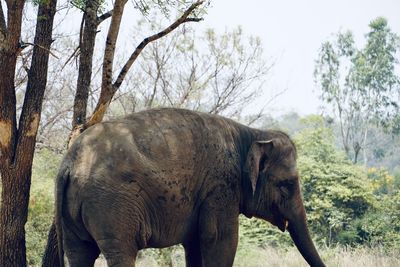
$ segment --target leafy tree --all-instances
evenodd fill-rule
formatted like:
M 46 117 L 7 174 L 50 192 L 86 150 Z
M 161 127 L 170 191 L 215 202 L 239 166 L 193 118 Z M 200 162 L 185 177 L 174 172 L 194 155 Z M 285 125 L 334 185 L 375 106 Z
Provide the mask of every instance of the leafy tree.
M 348 227 L 348 232 L 353 233 L 349 241 L 353 243 L 368 245 L 372 247 L 377 246 L 382 246 L 386 249 L 396 248 L 397 250 L 400 246 L 400 190 L 398 190 L 389 195 L 382 195 L 377 198 L 379 200 L 377 207 L 367 212 L 363 217 L 356 220 Z
M 380 17 L 369 23 L 370 31 L 366 36 L 366 45 L 361 50 L 355 47 L 353 35 L 350 31 L 337 34 L 337 39 L 333 42 L 328 41 L 322 44 L 316 64 L 314 76 L 317 84 L 321 89 L 321 98 L 332 107 L 340 123 L 341 137 L 344 149 L 348 157 L 352 159 L 354 163 L 358 162 L 361 150 L 364 150 L 364 163 L 366 163 L 366 146 L 371 125 L 378 125 L 394 132 L 399 130 L 399 103 L 395 100 L 400 98 L 400 80 L 395 70 L 399 62 L 396 56 L 399 48 L 399 36 L 392 32 L 388 25 L 386 19 Z
M 331 130 L 324 126 L 324 122 L 322 118 L 318 116 L 311 116 L 303 119 L 303 123 L 308 127 L 295 136 L 295 140 L 299 150 L 298 167 L 301 175 L 304 201 L 310 223 L 311 229 L 323 240 L 329 245 L 338 241 L 340 235 L 355 218 L 360 218 L 368 209 L 374 205 L 374 199 L 368 187 L 368 180 L 365 173 L 361 167 L 355 166 L 347 160 L 345 155 L 334 146 L 334 138 Z
M 370 181 L 370 187 L 372 192 L 376 195 L 391 195 L 398 189 L 399 189 L 395 183 L 395 177 L 390 174 L 386 169 L 382 168 L 376 169 L 378 168 L 369 168 L 367 174 Z

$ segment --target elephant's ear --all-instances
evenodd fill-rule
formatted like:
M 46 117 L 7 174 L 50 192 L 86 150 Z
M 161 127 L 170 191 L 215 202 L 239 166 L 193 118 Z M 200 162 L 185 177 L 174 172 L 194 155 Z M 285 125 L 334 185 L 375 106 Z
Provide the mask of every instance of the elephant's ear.
M 273 140 L 266 141 L 257 141 L 253 142 L 248 152 L 245 166 L 245 170 L 248 174 L 251 183 L 253 195 L 254 195 L 260 170 L 263 168 L 265 163 L 268 158 L 268 152 L 272 150 L 273 146 Z

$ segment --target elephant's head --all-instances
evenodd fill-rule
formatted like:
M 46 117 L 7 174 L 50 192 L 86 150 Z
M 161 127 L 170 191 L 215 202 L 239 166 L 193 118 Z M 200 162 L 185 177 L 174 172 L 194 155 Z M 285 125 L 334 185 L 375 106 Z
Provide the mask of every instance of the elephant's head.
M 319 256 L 311 239 L 308 229 L 306 215 L 303 203 L 300 189 L 299 176 L 296 166 L 296 148 L 292 141 L 286 136 L 282 136 L 268 141 L 257 141 L 253 143 L 248 153 L 245 167 L 251 186 L 249 199 L 248 209 L 249 215 L 264 219 L 276 226 L 282 231 L 288 230 L 295 244 L 307 262 L 312 266 L 325 266 Z

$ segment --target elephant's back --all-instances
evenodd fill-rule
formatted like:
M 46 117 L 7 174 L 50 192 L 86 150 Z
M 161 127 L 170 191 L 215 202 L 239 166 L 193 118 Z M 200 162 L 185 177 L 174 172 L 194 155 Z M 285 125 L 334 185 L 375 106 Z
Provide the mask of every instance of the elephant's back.
M 220 158 L 235 151 L 235 136 L 238 130 L 237 124 L 232 121 L 216 116 L 180 109 L 156 109 L 136 113 L 121 119 L 100 123 L 86 130 L 76 141 L 70 150 L 69 155 L 75 164 L 74 169 L 80 178 L 97 173 L 100 177 L 105 173 L 118 171 L 123 173 L 144 172 L 140 175 L 151 175 L 151 172 L 164 173 L 174 175 L 187 175 L 203 171 L 204 166 L 198 167 L 199 163 L 203 163 L 208 161 L 217 163 Z
M 182 109 L 170 108 L 159 108 L 136 113 L 128 116 L 125 119 L 139 148 L 143 148 L 144 153 L 148 152 L 151 153 L 155 148 L 162 149 L 164 151 L 153 151 L 152 156 L 159 154 L 167 155 L 173 157 L 190 150 L 194 151 L 197 154 L 205 152 L 208 153 L 217 147 L 227 149 L 234 149 L 236 138 L 239 134 L 240 128 L 248 128 L 229 119 L 214 115 Z

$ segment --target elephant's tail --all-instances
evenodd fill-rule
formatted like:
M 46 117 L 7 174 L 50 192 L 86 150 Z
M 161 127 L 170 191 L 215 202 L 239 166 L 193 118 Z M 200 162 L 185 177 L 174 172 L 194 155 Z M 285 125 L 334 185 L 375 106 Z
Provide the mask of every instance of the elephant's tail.
M 57 237 L 58 248 L 59 262 L 61 267 L 64 267 L 64 257 L 63 238 L 62 219 L 61 221 L 64 198 L 65 186 L 69 178 L 69 169 L 64 167 L 60 169 L 56 179 L 55 196 L 55 222 Z

